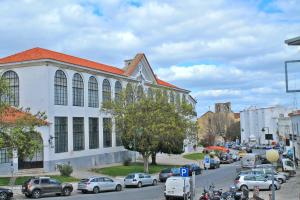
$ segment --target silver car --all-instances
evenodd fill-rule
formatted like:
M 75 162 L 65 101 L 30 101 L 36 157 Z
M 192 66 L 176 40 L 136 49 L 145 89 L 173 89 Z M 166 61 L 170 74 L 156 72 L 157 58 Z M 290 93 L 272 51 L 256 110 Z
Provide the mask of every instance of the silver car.
M 146 185 L 156 185 L 157 183 L 157 179 L 154 177 L 148 174 L 144 173 L 132 173 L 125 177 L 124 181 L 125 187 L 130 186 L 135 186 L 139 188 Z
M 269 177 L 273 176 L 272 175 L 272 169 L 270 168 L 253 168 L 255 169 L 251 169 L 253 170 L 251 171 L 260 172 L 264 174 Z M 274 172 L 274 176 L 280 184 L 285 183 L 287 179 L 285 175 L 277 172 L 275 170 Z
M 271 180 L 260 175 L 238 175 L 235 180 L 235 186 L 241 190 L 247 189 L 252 190 L 256 187 L 259 187 L 259 189 L 267 189 L 271 190 L 272 188 L 272 180 Z M 279 182 L 275 181 L 274 182 L 276 191 L 277 190 L 281 188 L 281 184 Z
M 92 192 L 94 193 L 98 193 L 102 191 L 121 191 L 122 189 L 122 184 L 119 182 L 107 177 L 90 177 L 92 178 L 81 179 L 79 183 L 78 184 L 78 190 L 81 191 L 82 191 L 82 193 Z

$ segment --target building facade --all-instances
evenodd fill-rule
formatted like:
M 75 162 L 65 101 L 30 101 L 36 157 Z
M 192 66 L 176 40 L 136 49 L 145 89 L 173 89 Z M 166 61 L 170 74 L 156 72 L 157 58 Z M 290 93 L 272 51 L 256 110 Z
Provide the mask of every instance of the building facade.
M 33 113 L 41 111 L 46 113 L 47 117 L 48 126 L 39 128 L 41 135 L 43 146 L 43 151 L 38 153 L 33 161 L 40 162 L 45 171 L 54 171 L 57 164 L 66 163 L 70 164 L 75 168 L 80 168 L 91 167 L 103 164 L 121 162 L 126 158 L 131 156 L 130 152 L 124 149 L 121 143 L 120 136 L 121 133 L 116 132 L 113 117 L 108 113 L 101 111 L 101 106 L 103 102 L 118 98 L 122 90 L 126 89 L 131 90 L 135 95 L 135 88 L 144 93 L 149 94 L 153 88 L 159 88 L 166 89 L 170 102 L 177 102 L 186 101 L 190 103 L 195 107 L 196 101 L 189 95 L 190 91 L 180 88 L 161 80 L 155 76 L 151 67 L 144 54 L 137 54 L 133 59 L 127 60 L 123 69 L 40 48 L 35 48 L 0 59 L 0 75 L 8 80 L 10 89 L 13 94 L 5 100 L 12 106 L 19 107 L 30 108 Z M 14 159 L 13 165 L 21 169 L 27 161 L 22 161 Z M 1 163 L 0 165 L 5 167 L 8 163 Z
M 288 116 L 292 109 L 286 108 L 279 106 L 275 106 L 277 107 L 261 108 L 251 107 L 240 112 L 241 128 L 241 142 L 244 143 L 267 144 L 274 142 L 278 143 L 284 137 L 285 133 L 290 131 L 290 120 Z M 271 134 L 273 139 L 266 140 L 266 134 Z

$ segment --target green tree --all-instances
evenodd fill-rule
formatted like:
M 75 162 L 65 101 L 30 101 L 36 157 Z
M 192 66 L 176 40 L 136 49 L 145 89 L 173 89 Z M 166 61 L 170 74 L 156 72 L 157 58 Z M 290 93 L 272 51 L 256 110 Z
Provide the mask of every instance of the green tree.
M 9 107 L 9 105 L 3 101 L 4 98 L 10 95 L 9 87 L 5 79 L 0 76 L 0 148 L 14 148 L 18 149 L 18 157 L 22 159 L 28 158 L 32 159 L 35 151 L 40 150 L 42 146 L 40 141 L 41 137 L 39 133 L 35 129 L 39 126 L 45 125 L 45 121 L 46 117 L 44 113 L 39 112 L 34 115 L 30 114 L 30 109 L 20 109 Z M 7 121 L 7 118 L 14 118 L 14 121 Z
M 191 117 L 194 113 L 191 105 L 185 104 L 176 107 L 173 103 L 168 103 L 167 94 L 159 89 L 152 90 L 154 94 L 155 98 L 149 97 L 149 98 L 143 93 L 142 95 L 140 91 L 138 95 L 136 88 L 131 89 L 121 94 L 117 101 L 108 102 L 102 105 L 102 109 L 107 112 L 111 113 L 117 122 L 118 127 L 117 128 L 122 134 L 121 138 L 123 144 L 126 149 L 139 152 L 142 155 L 144 163 L 144 171 L 148 173 L 148 161 L 150 156 L 158 152 L 173 153 L 182 153 L 183 141 L 188 133 L 188 130 L 192 124 Z M 133 96 L 132 95 L 139 98 L 128 98 Z

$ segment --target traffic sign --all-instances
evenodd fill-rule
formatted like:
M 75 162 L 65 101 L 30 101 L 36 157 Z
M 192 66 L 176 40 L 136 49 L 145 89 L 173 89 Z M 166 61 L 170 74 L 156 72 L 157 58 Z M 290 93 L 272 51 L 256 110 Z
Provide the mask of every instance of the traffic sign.
M 188 174 L 189 171 L 188 168 L 184 167 L 181 167 L 180 170 L 180 176 L 183 177 L 188 177 L 189 176 L 189 172 Z

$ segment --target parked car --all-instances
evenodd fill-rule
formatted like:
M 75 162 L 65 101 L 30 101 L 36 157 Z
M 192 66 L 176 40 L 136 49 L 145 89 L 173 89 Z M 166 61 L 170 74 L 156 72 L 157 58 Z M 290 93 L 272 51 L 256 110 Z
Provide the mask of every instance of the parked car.
M 148 174 L 144 173 L 133 173 L 128 175 L 127 175 L 124 180 L 124 183 L 125 187 L 131 186 L 135 186 L 139 188 L 146 185 L 156 185 L 157 183 L 157 179 L 154 177 Z
M 212 157 L 210 157 L 204 158 L 204 169 L 215 169 L 220 167 L 220 159 L 216 156 Z
M 271 180 L 260 175 L 238 175 L 235 180 L 235 186 L 241 190 L 243 191 L 245 189 L 253 190 L 255 186 L 258 186 L 260 190 L 261 189 L 267 189 L 272 190 L 272 180 Z M 276 191 L 277 190 L 281 188 L 281 184 L 275 180 L 274 183 Z
M 168 178 L 172 176 L 179 176 L 180 174 L 180 169 L 178 168 L 166 168 L 162 170 L 161 171 L 159 174 L 159 179 L 161 182 L 165 182 L 167 179 Z
M 256 168 L 252 169 L 252 171 L 261 172 L 266 175 L 270 177 L 272 176 L 272 168 L 268 168 L 264 167 L 266 168 Z M 279 172 L 274 171 L 274 175 L 278 182 L 281 184 L 286 182 L 287 178 L 285 175 L 286 174 L 277 173 Z
M 252 153 L 247 153 L 241 160 L 241 167 L 244 168 L 252 168 L 259 164 L 261 164 L 260 156 L 256 154 Z
M 256 165 L 255 168 L 269 168 L 270 173 L 269 171 L 270 174 L 271 172 L 271 168 L 274 166 L 271 164 L 262 164 L 260 165 Z M 281 172 L 276 171 L 276 173 L 280 174 L 284 176 L 285 176 L 286 180 L 288 180 L 290 175 L 288 172 L 284 172 L 280 171 Z
M 78 190 L 82 192 L 83 193 L 91 192 L 96 193 L 98 193 L 102 191 L 121 191 L 122 189 L 122 184 L 119 182 L 107 177 L 90 177 L 92 178 L 81 179 L 79 183 L 78 184 Z
M 223 164 L 228 164 L 233 163 L 233 160 L 230 154 L 228 153 L 223 153 L 225 154 L 221 154 L 220 159 L 220 163 Z
M 186 199 L 190 197 L 190 178 L 188 177 L 171 177 L 167 179 L 165 185 L 165 189 L 164 193 L 166 200 L 168 200 L 175 197 L 176 198 L 180 197 L 181 198 Z
M 247 153 L 245 149 L 244 151 L 243 149 L 239 151 L 238 154 L 240 158 L 240 159 L 244 157 Z
M 73 188 L 72 184 L 66 183 L 61 183 L 57 180 L 49 177 L 33 177 L 24 182 L 22 186 L 22 193 L 27 197 L 40 198 L 42 195 L 47 194 L 55 194 L 59 195 L 70 196 L 73 190 Z
M 13 193 L 12 190 L 4 188 L 0 188 L 0 200 L 8 200 L 12 198 L 13 197 Z
M 199 165 L 195 164 L 188 164 L 181 167 L 183 167 L 188 168 L 189 172 L 189 176 L 192 176 L 192 174 L 194 171 L 196 176 L 197 175 L 201 174 L 201 169 Z
M 272 174 L 270 173 L 266 173 L 266 171 L 258 169 L 251 169 L 253 170 L 242 171 L 238 174 L 241 175 L 260 175 L 265 177 L 266 178 L 271 178 L 272 176 Z M 274 175 L 275 180 L 276 180 L 281 184 L 285 183 L 286 181 L 286 177 L 284 175 L 280 174 L 279 174 L 275 172 Z

